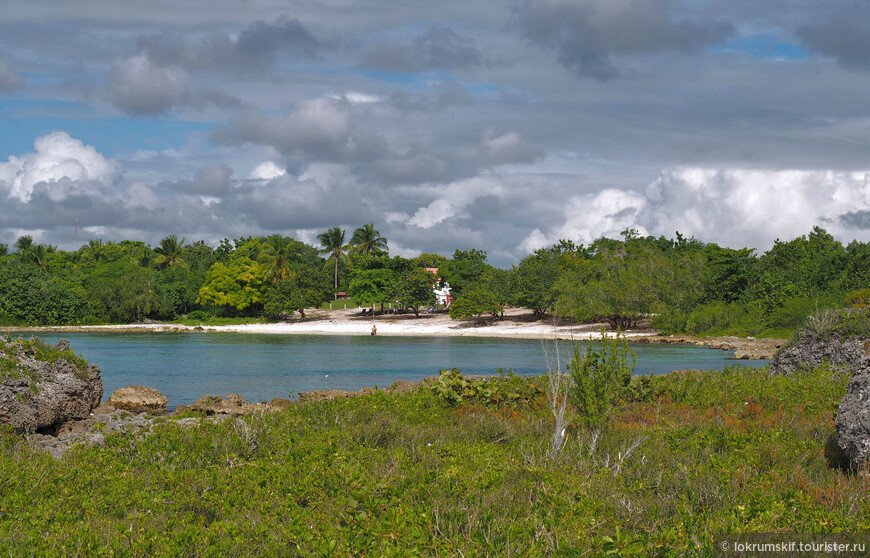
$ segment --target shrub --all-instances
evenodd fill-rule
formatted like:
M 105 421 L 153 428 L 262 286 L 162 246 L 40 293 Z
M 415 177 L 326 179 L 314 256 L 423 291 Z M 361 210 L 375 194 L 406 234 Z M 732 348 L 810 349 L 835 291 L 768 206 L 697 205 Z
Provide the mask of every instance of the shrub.
M 819 339 L 826 340 L 830 339 L 839 321 L 839 315 L 836 310 L 829 308 L 818 309 L 806 318 L 803 327 L 803 331 L 808 333 Z
M 590 341 L 585 353 L 581 355 L 579 343 L 575 347 L 574 357 L 568 365 L 569 372 L 573 380 L 573 385 L 569 391 L 569 398 L 575 407 L 579 423 L 591 433 L 590 454 L 594 452 L 604 423 L 617 401 L 626 397 L 636 361 L 635 352 L 628 347 L 624 334 L 618 332 L 616 336 L 609 337 L 601 330 L 600 350 L 595 351 L 595 343 Z
M 661 334 L 682 334 L 687 332 L 687 325 L 690 314 L 676 310 L 665 310 L 654 315 L 650 321 L 650 326 L 660 331 Z
M 438 381 L 433 384 L 432 390 L 440 400 L 450 405 L 456 405 L 469 402 L 482 405 L 503 405 L 514 407 L 519 403 L 532 401 L 541 394 L 542 390 L 531 381 L 512 374 L 491 378 L 466 379 L 459 369 L 454 368 L 450 370 L 445 369 L 440 372 Z
M 743 313 L 743 308 L 737 304 L 727 304 L 723 302 L 714 302 L 709 304 L 701 305 L 694 311 L 690 315 L 687 321 L 686 329 L 688 333 L 695 335 L 710 333 L 719 333 L 727 331 L 733 328 L 739 321 Z
M 198 310 L 187 313 L 187 319 L 192 320 L 206 321 L 210 321 L 214 317 L 206 311 L 201 310 Z
M 845 307 L 864 308 L 870 305 L 870 289 L 866 288 L 848 292 L 844 298 Z

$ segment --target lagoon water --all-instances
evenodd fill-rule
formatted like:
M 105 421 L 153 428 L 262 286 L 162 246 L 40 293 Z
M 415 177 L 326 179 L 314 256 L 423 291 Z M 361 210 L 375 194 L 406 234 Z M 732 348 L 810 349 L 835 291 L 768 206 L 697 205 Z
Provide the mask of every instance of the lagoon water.
M 318 389 L 341 389 L 354 390 L 367 386 L 387 387 L 398 379 L 416 381 L 447 368 L 458 368 L 467 374 L 497 374 L 498 368 L 521 375 L 540 375 L 547 370 L 545 348 L 553 356 L 553 341 L 442 337 L 306 336 L 285 335 L 145 333 L 67 333 L 60 335 L 44 335 L 40 338 L 53 344 L 61 338 L 69 339 L 75 352 L 101 368 L 106 398 L 116 389 L 130 385 L 151 386 L 169 397 L 168 408 L 191 403 L 203 395 L 237 393 L 249 401 L 269 400 L 275 397 L 295 398 L 297 392 Z M 660 374 L 676 369 L 719 369 L 735 362 L 726 360 L 732 353 L 689 345 L 630 344 L 637 355 L 635 374 Z M 560 343 L 563 369 L 573 352 L 573 344 Z M 767 361 L 738 361 L 742 364 L 758 366 Z

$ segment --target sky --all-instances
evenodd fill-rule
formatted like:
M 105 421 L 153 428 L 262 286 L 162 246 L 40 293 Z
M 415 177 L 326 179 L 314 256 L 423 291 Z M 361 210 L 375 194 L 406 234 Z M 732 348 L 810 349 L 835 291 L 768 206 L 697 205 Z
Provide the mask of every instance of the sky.
M 390 254 L 410 257 L 426 251 L 451 256 L 455 249 L 483 249 L 494 266 L 512 266 L 532 251 L 565 239 L 583 244 L 633 228 L 646 235 L 674 237 L 676 232 L 725 246 L 768 249 L 776 239 L 789 240 L 821 226 L 841 241 L 870 241 L 870 4 L 843 0 L 474 0 L 317 0 L 5 0 L 0 6 L 0 243 L 12 245 L 21 234 L 68 251 L 92 239 L 157 241 L 169 234 L 215 245 L 223 238 L 282 233 L 315 245 L 317 234 L 337 225 L 351 232 L 369 222 L 389 240 Z

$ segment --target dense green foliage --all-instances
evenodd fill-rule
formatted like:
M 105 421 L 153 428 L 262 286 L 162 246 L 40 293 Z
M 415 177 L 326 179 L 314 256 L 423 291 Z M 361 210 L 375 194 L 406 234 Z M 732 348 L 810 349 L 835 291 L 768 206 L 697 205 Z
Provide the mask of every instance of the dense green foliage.
M 555 460 L 548 452 L 551 419 L 544 395 L 520 400 L 514 405 L 490 401 L 482 384 L 461 401 L 447 402 L 433 389 L 292 406 L 279 413 L 191 425 L 169 418 L 144 437 L 135 432 L 107 435 L 105 447 L 77 448 L 60 460 L 35 452 L 21 437 L 0 433 L 0 552 L 5 556 L 415 556 L 599 555 L 714 556 L 713 537 L 720 533 L 807 533 L 866 532 L 870 527 L 867 478 L 829 468 L 822 450 L 832 430 L 832 410 L 845 391 L 845 380 L 821 369 L 806 375 L 770 377 L 767 371 L 736 367 L 717 372 L 681 372 L 650 378 L 642 397 L 616 405 L 594 456 L 580 450 L 585 431 L 569 428 L 567 445 Z
M 24 236 L 14 243 L 16 252 L 0 256 L 0 325 L 42 325 L 134 322 L 145 319 L 174 320 L 192 313 L 209 318 L 279 318 L 323 304 L 323 268 L 330 272 L 331 293 L 346 291 L 355 304 L 395 308 L 416 312 L 435 305 L 431 288 L 437 281 L 449 283 L 454 301 L 449 310 L 452 318 L 477 320 L 503 319 L 506 306 L 529 308 L 537 318 L 565 318 L 583 322 L 607 322 L 614 330 L 646 325 L 673 334 L 788 337 L 817 309 L 868 305 L 870 297 L 870 243 L 852 242 L 845 247 L 820 227 L 790 241 L 779 241 L 759 256 L 752 248 L 732 249 L 676 235 L 676 239 L 642 237 L 634 230 L 624 231 L 620 240 L 602 238 L 585 247 L 566 240 L 530 254 L 508 270 L 488 264 L 485 250 L 456 250 L 451 258 L 427 253 L 411 259 L 388 255 L 388 243 L 370 223 L 355 230 L 351 242 L 345 243 L 345 230 L 335 226 L 319 235 L 320 249 L 281 235 L 224 239 L 217 248 L 168 235 L 153 249 L 137 241 L 109 242 L 92 241 L 75 252 L 63 252 Z M 434 279 L 423 268 L 438 268 Z

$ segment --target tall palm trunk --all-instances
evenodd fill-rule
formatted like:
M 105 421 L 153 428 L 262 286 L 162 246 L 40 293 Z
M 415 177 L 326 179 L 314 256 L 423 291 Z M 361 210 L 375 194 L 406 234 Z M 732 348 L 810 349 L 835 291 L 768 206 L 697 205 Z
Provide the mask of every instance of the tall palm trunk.
M 338 278 L 338 268 L 339 250 L 336 250 L 334 256 L 335 263 L 334 270 L 334 300 L 337 300 Z

